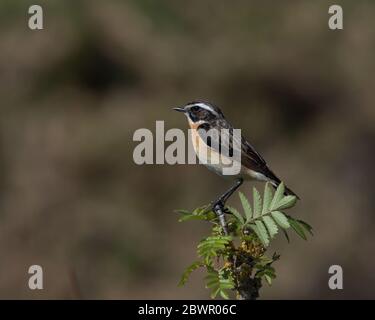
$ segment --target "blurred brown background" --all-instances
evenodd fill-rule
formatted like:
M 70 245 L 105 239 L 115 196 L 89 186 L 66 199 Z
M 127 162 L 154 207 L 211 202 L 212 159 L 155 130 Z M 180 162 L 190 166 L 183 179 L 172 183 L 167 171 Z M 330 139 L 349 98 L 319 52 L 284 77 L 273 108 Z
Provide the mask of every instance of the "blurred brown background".
M 181 273 L 195 258 L 195 245 L 207 232 L 208 226 L 198 222 L 180 224 L 173 210 L 181 208 L 191 209 L 211 201 L 230 184 L 201 166 L 183 165 L 158 165 L 138 166 L 133 163 L 133 132 L 140 127 L 155 130 L 155 120 L 166 120 L 166 129 L 174 127 L 187 129 L 186 119 L 170 109 L 196 99 L 212 101 L 221 107 L 235 127 L 240 127 L 273 168 L 302 198 L 293 213 L 314 225 L 316 235 L 307 242 L 293 237 L 290 245 L 281 235 L 269 251 L 276 250 L 283 256 L 276 265 L 278 277 L 271 288 L 264 286 L 260 297 L 286 299 L 375 298 L 375 206 L 374 193 L 375 105 L 374 74 L 375 30 L 374 1 L 252 1 L 220 2 L 215 0 L 197 1 L 138 0 L 126 1 L 36 1 L 44 8 L 44 30 L 32 31 L 27 27 L 29 5 L 37 2 L 21 0 L 1 0 L 0 5 L 0 90 L 1 104 L 0 135 L 0 298 L 174 298 L 208 298 L 209 294 L 202 281 L 203 273 L 195 272 L 185 288 L 176 287 Z M 44 290 L 35 292 L 27 289 L 28 269 L 33 263 L 44 267 Z M 333 31 L 328 28 L 328 6 L 341 3 L 344 11 L 344 31 Z M 344 269 L 344 291 L 328 290 L 328 267 L 339 263 Z M 249 194 L 252 184 L 246 184 L 240 189 Z M 239 206 L 238 197 L 234 195 L 230 204 Z

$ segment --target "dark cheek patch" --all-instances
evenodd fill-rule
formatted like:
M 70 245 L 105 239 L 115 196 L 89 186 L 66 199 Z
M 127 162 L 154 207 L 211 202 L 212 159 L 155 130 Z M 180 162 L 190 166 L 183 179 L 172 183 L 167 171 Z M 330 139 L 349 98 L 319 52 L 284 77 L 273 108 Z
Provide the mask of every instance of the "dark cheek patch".
M 192 112 L 191 110 L 189 113 L 189 115 L 190 119 L 194 122 L 197 122 L 198 120 L 198 119 L 197 115 Z

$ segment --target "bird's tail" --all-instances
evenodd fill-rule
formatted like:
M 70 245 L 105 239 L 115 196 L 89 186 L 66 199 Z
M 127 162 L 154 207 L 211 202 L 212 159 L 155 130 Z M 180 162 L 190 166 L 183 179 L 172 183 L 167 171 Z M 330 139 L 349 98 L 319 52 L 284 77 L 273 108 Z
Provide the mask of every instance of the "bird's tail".
M 267 167 L 263 168 L 264 175 L 268 178 L 268 181 L 272 184 L 275 189 L 278 187 L 281 182 L 281 180 Z M 286 186 L 285 185 L 285 190 L 284 195 L 291 195 L 296 196 L 297 199 L 300 200 L 299 196 Z
M 300 199 L 300 197 L 294 192 L 286 186 L 285 185 L 285 190 L 284 195 L 291 195 L 295 196 L 299 201 Z M 281 182 L 280 180 L 276 181 L 274 180 L 269 182 L 273 185 L 273 187 L 276 189 L 279 185 Z

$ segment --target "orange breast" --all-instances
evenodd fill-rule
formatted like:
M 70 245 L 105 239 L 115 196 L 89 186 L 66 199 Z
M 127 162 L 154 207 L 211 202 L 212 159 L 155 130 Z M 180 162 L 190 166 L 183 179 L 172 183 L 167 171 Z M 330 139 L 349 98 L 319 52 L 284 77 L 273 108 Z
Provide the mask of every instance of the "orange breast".
M 194 123 L 190 121 L 189 120 L 189 124 L 191 129 L 195 129 L 195 130 L 199 127 L 200 123 L 198 122 L 199 123 Z

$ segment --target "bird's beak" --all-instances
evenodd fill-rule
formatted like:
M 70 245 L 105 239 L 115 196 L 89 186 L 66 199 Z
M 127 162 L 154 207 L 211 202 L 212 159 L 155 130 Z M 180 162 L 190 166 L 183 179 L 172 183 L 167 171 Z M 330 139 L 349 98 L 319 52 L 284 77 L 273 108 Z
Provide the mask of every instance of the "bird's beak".
M 185 113 L 187 111 L 183 108 L 176 108 L 178 107 L 172 109 L 179 112 L 181 112 Z

